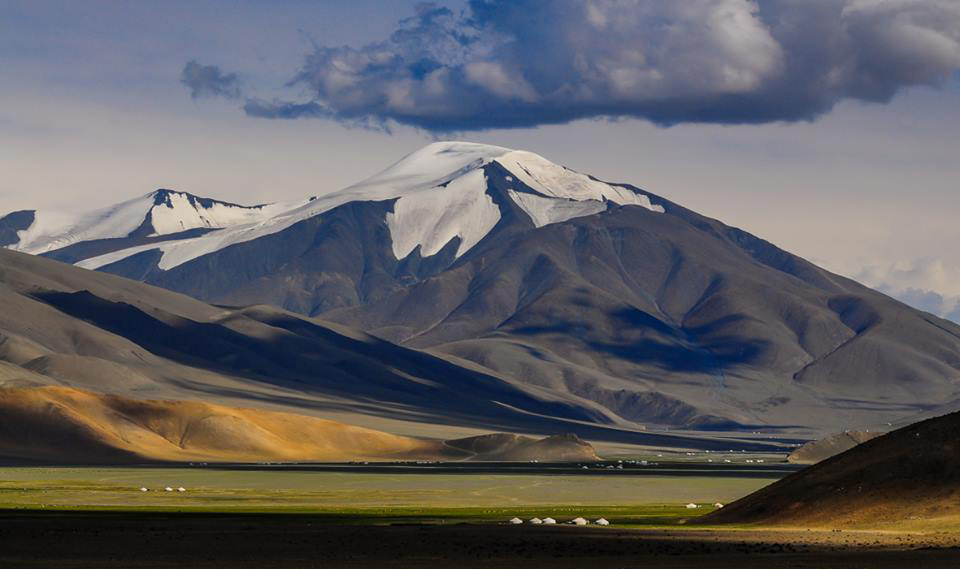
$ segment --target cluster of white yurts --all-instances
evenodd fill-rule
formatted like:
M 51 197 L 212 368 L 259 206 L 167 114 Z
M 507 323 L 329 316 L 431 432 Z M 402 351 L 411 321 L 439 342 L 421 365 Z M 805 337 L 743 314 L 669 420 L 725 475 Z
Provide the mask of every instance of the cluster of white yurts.
M 557 519 L 550 517 L 542 518 L 534 517 L 526 522 L 533 525 L 554 525 L 558 524 Z M 577 517 L 565 523 L 569 525 L 585 526 L 591 524 L 590 521 L 582 517 Z M 609 526 L 610 522 L 604 518 L 599 518 L 592 522 L 593 525 L 605 526 Z M 515 517 L 507 521 L 508 524 L 518 525 L 526 523 L 521 518 Z M 702 505 L 695 503 L 689 503 L 684 506 L 687 509 L 698 509 Z M 718 502 L 713 504 L 714 509 L 719 509 L 724 507 L 723 503 Z
M 534 525 L 554 525 L 558 524 L 557 519 L 550 517 L 542 518 L 535 517 L 525 522 Z M 589 525 L 591 522 L 581 516 L 564 523 L 568 525 L 573 525 L 582 526 Z M 610 522 L 604 518 L 600 518 L 592 522 L 594 525 L 605 526 L 609 526 Z M 515 517 L 508 521 L 509 524 L 519 525 L 525 523 L 522 519 Z

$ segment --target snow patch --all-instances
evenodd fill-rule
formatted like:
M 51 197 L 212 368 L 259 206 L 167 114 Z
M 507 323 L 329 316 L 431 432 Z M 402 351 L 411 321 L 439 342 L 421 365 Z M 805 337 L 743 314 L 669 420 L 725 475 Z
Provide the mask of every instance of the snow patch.
M 36 211 L 34 222 L 28 229 L 18 232 L 19 240 L 14 249 L 33 254 L 39 254 L 65 247 L 78 242 L 99 239 L 125 237 L 138 228 L 143 222 L 153 202 L 151 194 L 105 208 L 80 213 L 48 210 Z
M 455 257 L 460 256 L 478 243 L 500 220 L 500 210 L 486 191 L 486 178 L 482 169 L 474 169 L 449 182 L 446 186 L 429 188 L 405 195 L 396 201 L 393 212 L 387 214 L 386 221 L 392 237 L 394 254 L 397 259 L 404 259 L 419 245 L 422 257 L 433 256 L 455 237 L 461 240 Z
M 570 219 L 592 215 L 607 210 L 607 202 L 593 200 L 577 201 L 565 199 L 551 198 L 516 191 L 511 189 L 507 191 L 511 198 L 531 219 L 537 228 L 552 224 L 566 221 Z
M 203 204 L 195 197 L 181 192 L 168 192 L 163 203 L 155 205 L 151 210 L 151 220 L 154 231 L 153 235 L 165 235 L 198 228 L 209 228 L 218 229 L 257 222 L 277 214 L 285 208 L 284 204 L 274 204 L 266 206 L 247 207 L 210 200 L 209 203 Z
M 149 216 L 153 231 L 150 236 L 167 235 L 198 228 L 219 229 L 258 222 L 273 217 L 278 213 L 293 206 L 289 203 L 264 206 L 248 207 L 199 198 L 186 193 L 167 190 L 158 190 L 149 194 L 109 207 L 86 212 L 38 211 L 31 227 L 18 233 L 20 240 L 14 248 L 32 254 L 40 254 L 85 241 L 126 237 L 142 226 Z
M 652 204 L 648 196 L 621 186 L 607 184 L 593 179 L 588 176 L 553 163 L 536 154 L 523 151 L 514 151 L 496 157 L 496 161 L 509 171 L 526 185 L 543 196 L 580 201 L 590 200 L 601 201 L 610 201 L 620 205 L 637 205 L 656 212 L 665 212 L 662 206 Z

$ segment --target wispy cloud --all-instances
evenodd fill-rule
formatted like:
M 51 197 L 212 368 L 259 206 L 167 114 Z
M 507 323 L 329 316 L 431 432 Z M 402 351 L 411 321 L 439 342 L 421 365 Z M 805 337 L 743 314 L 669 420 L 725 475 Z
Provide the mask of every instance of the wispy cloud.
M 187 63 L 181 73 L 181 83 L 189 88 L 192 98 L 211 97 L 224 97 L 230 99 L 237 99 L 241 97 L 241 91 L 238 78 L 235 73 L 224 73 L 217 65 L 202 65 L 194 60 Z
M 756 123 L 813 120 L 846 98 L 884 103 L 905 87 L 938 83 L 960 69 L 960 3 L 952 0 L 686 0 L 677 3 L 656 0 L 471 0 L 460 14 L 434 4 L 423 4 L 386 39 L 359 47 L 315 46 L 289 85 L 303 89 L 308 100 L 246 103 L 248 114 L 271 118 L 319 117 L 353 123 L 383 124 L 393 122 L 439 132 L 528 127 L 594 117 L 639 117 L 665 126 L 681 123 Z M 209 94 L 237 97 L 235 76 L 191 61 L 183 75 L 194 96 Z
M 852 277 L 857 280 L 917 308 L 960 323 L 960 266 L 953 266 L 939 259 L 920 259 L 915 261 L 895 263 L 891 265 L 866 267 Z

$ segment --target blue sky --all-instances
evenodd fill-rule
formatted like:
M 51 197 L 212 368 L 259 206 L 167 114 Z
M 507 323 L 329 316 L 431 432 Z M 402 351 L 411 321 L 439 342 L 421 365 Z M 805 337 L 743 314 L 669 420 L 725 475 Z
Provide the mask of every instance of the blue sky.
M 592 1 L 579 3 L 479 0 L 467 11 L 465 2 L 441 2 L 430 11 L 406 1 L 298 2 L 69 2 L 0 0 L 0 210 L 106 204 L 164 186 L 239 202 L 263 202 L 329 192 L 369 175 L 436 137 L 465 139 L 527 149 L 605 180 L 630 182 L 761 236 L 843 274 L 854 276 L 930 310 L 960 319 L 960 226 L 955 219 L 960 207 L 960 6 L 951 0 L 691 0 L 685 3 Z M 209 82 L 181 82 L 189 61 L 219 74 L 196 75 Z M 226 77 L 229 97 L 216 96 L 215 86 Z M 836 39 L 840 12 L 844 17 L 843 42 Z M 350 67 L 348 89 L 339 74 Z

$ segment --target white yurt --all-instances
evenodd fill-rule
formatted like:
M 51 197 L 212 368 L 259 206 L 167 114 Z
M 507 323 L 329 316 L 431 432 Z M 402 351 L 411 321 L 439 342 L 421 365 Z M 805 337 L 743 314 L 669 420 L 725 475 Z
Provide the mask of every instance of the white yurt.
M 697 504 L 693 503 L 689 503 L 684 506 L 688 509 L 695 509 L 699 507 Z
M 588 523 L 588 522 L 585 518 L 581 517 L 576 517 L 578 518 L 574 518 L 571 522 L 572 524 L 580 526 L 589 524 Z
M 511 519 L 510 519 L 508 523 L 516 525 L 521 524 L 524 522 L 520 519 L 516 517 L 515 517 Z
M 600 518 L 595 521 L 596 526 L 597 525 L 604 526 L 609 526 L 610 522 L 604 518 Z
M 535 517 L 531 519 L 530 518 L 529 523 L 536 525 L 540 525 L 543 524 L 543 520 L 539 518 Z
M 547 525 L 551 525 L 556 524 L 556 520 L 554 518 L 548 517 L 543 519 L 543 524 Z

